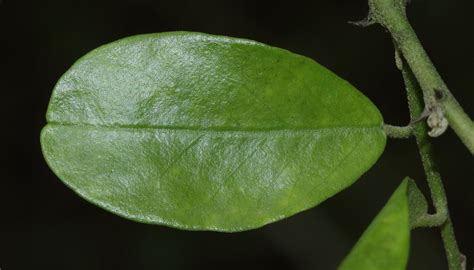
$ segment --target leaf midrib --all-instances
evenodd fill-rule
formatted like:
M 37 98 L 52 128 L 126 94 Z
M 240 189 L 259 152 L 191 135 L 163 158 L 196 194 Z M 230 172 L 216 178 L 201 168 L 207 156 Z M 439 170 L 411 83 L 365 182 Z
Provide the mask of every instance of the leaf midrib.
M 326 130 L 351 131 L 378 130 L 382 130 L 382 125 L 379 124 L 371 126 L 331 126 L 312 128 L 247 128 L 225 127 L 205 127 L 193 126 L 189 127 L 183 126 L 137 125 L 97 125 L 86 123 L 72 123 L 54 122 L 52 121 L 47 123 L 47 126 L 61 126 L 73 128 L 93 129 L 124 130 L 170 130 L 193 131 L 197 131 L 221 133 L 229 132 L 236 133 L 263 133 L 267 132 L 272 133 L 278 133 L 307 132 L 309 133 L 314 132 L 320 132 Z

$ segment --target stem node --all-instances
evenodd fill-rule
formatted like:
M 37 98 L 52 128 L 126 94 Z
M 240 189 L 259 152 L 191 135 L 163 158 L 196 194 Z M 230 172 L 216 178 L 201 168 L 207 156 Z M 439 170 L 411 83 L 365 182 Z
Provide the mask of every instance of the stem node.
M 458 102 L 451 93 L 439 74 L 423 48 L 418 38 L 410 24 L 406 15 L 406 6 L 409 1 L 403 0 L 369 0 L 369 17 L 371 21 L 380 24 L 389 31 L 393 38 L 396 48 L 403 57 L 416 78 L 422 90 L 424 102 L 431 110 L 435 107 L 440 107 L 440 109 L 434 109 L 435 113 L 431 114 L 430 125 L 433 129 L 429 135 L 433 137 L 437 137 L 444 133 L 448 125 L 452 128 L 471 153 L 474 154 L 474 123 L 464 111 Z M 396 64 L 400 69 L 400 64 Z

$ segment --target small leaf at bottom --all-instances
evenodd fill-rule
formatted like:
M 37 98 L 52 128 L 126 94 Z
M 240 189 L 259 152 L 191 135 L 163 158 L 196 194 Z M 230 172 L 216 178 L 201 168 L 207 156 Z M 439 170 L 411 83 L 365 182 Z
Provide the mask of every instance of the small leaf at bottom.
M 349 254 L 338 268 L 340 270 L 401 270 L 405 269 L 407 264 L 409 251 L 410 233 L 410 222 L 408 192 L 409 179 L 405 179 L 393 194 L 387 203 L 363 234 Z

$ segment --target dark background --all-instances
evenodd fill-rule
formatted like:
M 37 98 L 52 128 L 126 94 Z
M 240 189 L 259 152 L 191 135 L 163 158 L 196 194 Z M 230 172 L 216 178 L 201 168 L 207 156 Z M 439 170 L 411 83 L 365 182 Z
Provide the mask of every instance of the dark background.
M 359 28 L 346 23 L 364 17 L 367 11 L 366 0 L 260 1 L 237 1 L 67 0 L 45 1 L 0 0 L 1 65 L 0 88 L 2 93 L 1 112 L 5 122 L 1 129 L 6 143 L 1 152 L 2 164 L 10 164 L 1 170 L 2 194 L 2 214 L 0 218 L 0 266 L 2 270 L 19 269 L 334 269 L 405 176 L 411 176 L 427 192 L 414 140 L 389 140 L 385 152 L 376 165 L 353 186 L 313 209 L 257 230 L 233 234 L 181 231 L 169 228 L 135 223 L 111 214 L 84 201 L 62 184 L 46 165 L 40 152 L 39 133 L 45 122 L 45 113 L 52 88 L 60 76 L 78 58 L 99 45 L 134 34 L 181 30 L 197 31 L 253 39 L 311 57 L 351 82 L 373 101 L 382 112 L 387 123 L 403 125 L 409 121 L 405 95 L 401 77 L 394 64 L 393 48 L 388 34 L 380 27 Z M 474 118 L 474 0 L 413 0 L 409 8 L 409 16 L 424 46 L 452 91 L 470 116 Z M 445 135 L 433 141 L 436 149 L 460 248 L 470 259 L 467 270 L 474 268 L 474 159 L 450 129 Z M 438 229 L 418 229 L 413 232 L 409 269 L 447 269 Z M 30 171 L 26 166 L 30 161 L 32 166 Z

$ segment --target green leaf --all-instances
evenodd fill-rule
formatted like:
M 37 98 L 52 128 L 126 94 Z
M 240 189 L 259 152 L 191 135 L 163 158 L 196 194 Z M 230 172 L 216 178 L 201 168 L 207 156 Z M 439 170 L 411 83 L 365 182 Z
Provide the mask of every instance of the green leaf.
M 426 202 L 422 194 L 411 179 L 406 178 L 393 194 L 387 203 L 362 235 L 351 251 L 338 268 L 340 270 L 399 270 L 406 269 L 408 259 L 410 238 L 411 220 L 416 219 L 418 214 L 422 214 L 426 213 Z
M 423 218 L 428 214 L 428 205 L 426 200 L 423 194 L 418 188 L 413 180 L 409 179 L 408 183 L 407 192 L 409 207 L 409 216 L 411 228 L 417 227 L 423 222 Z
M 44 155 L 49 165 L 62 181 L 87 200 L 116 214 L 136 221 L 196 230 L 237 231 L 256 228 L 315 206 L 350 185 L 375 163 L 386 145 L 382 118 L 376 107 L 354 87 L 311 59 L 253 41 L 197 33 L 173 32 L 134 36 L 111 43 L 94 50 L 75 63 L 60 79 L 53 92 L 47 114 L 48 125 L 42 131 L 41 141 Z

